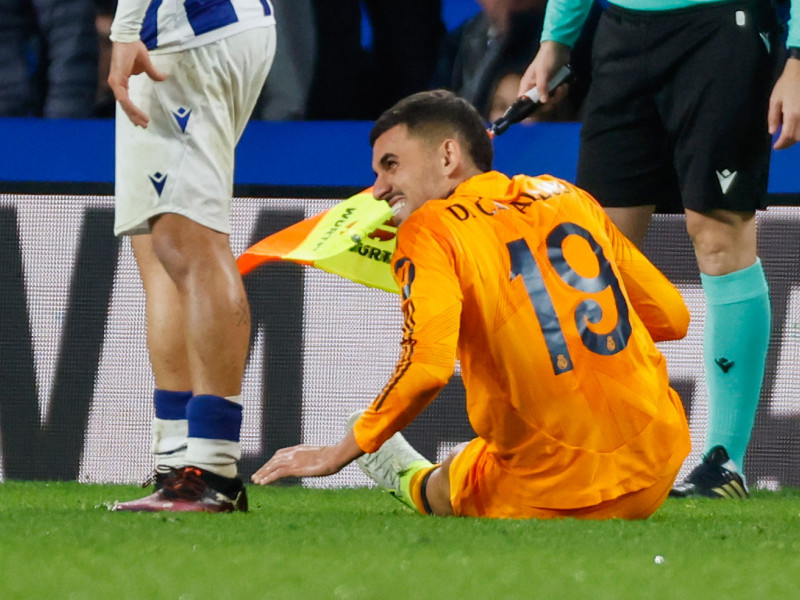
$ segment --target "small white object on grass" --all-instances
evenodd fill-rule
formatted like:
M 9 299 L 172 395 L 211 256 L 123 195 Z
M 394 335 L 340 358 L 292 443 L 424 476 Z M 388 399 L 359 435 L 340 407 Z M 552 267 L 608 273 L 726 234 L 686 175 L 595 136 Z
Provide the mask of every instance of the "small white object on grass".
M 665 561 L 665 557 L 659 554 L 654 557 L 654 563 L 657 564 L 663 564 Z

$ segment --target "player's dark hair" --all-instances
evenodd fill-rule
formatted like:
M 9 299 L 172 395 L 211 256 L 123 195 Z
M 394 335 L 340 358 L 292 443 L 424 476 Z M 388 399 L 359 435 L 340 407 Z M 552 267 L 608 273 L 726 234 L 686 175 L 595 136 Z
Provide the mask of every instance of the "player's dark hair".
M 468 153 L 477 168 L 484 172 L 491 170 L 493 158 L 493 146 L 482 119 L 476 109 L 466 100 L 446 90 L 435 90 L 416 93 L 401 100 L 382 114 L 376 121 L 370 133 L 370 145 L 374 146 L 376 139 L 397 125 L 406 125 L 409 134 L 434 140 L 457 136 L 465 146 Z

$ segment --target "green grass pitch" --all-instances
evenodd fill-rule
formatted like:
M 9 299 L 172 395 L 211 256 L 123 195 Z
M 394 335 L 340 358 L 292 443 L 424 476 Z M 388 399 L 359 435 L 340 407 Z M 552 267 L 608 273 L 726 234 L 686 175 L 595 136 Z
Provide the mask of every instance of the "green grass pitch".
M 303 599 L 556 599 L 561 600 L 738 598 L 750 600 L 800 598 L 800 489 L 755 493 L 750 501 L 670 500 L 650 519 L 642 522 L 510 521 L 423 517 L 412 513 L 391 497 L 374 489 L 319 490 L 296 487 L 249 488 L 251 512 L 228 515 L 122 514 L 106 510 L 115 499 L 133 499 L 144 492 L 136 487 L 12 481 L 0 485 L 0 599 L 15 599 Z

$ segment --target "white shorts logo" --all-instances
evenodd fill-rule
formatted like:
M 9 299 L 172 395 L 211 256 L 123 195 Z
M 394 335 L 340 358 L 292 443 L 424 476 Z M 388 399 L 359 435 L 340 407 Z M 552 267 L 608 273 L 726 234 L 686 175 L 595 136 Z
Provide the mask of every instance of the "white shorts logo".
M 167 177 L 167 175 L 156 172 L 155 174 L 148 176 L 156 191 L 159 197 L 161 196 Z
M 737 174 L 736 170 L 732 172 L 727 169 L 716 172 L 720 185 L 723 194 L 727 194 L 729 189 L 735 178 Z
M 191 114 L 191 110 L 181 107 L 178 110 L 172 113 L 174 117 L 182 132 L 186 133 L 185 132 L 188 121 Z

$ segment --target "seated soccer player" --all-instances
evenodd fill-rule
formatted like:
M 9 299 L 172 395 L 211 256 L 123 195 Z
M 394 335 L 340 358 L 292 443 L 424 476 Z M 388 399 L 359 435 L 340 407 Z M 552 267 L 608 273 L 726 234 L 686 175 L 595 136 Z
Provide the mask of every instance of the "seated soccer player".
M 665 361 L 653 342 L 681 338 L 687 330 L 689 314 L 678 291 L 611 223 L 600 206 L 586 192 L 551 176 L 509 178 L 490 169 L 494 152 L 480 117 L 471 105 L 448 92 L 434 91 L 411 95 L 382 114 L 371 132 L 376 197 L 389 202 L 399 228 L 392 268 L 402 293 L 404 328 L 402 353 L 393 376 L 367 410 L 351 419 L 349 431 L 337 445 L 322 447 L 302 445 L 280 450 L 252 476 L 255 483 L 266 484 L 281 478 L 330 475 L 356 459 L 366 473 L 418 512 L 445 515 L 526 518 L 647 518 L 663 503 L 690 447 L 689 431 L 679 396 L 669 385 Z M 478 437 L 456 449 L 442 464 L 434 465 L 413 450 L 400 433 L 434 398 L 453 374 L 456 358 L 460 359 L 469 419 Z

